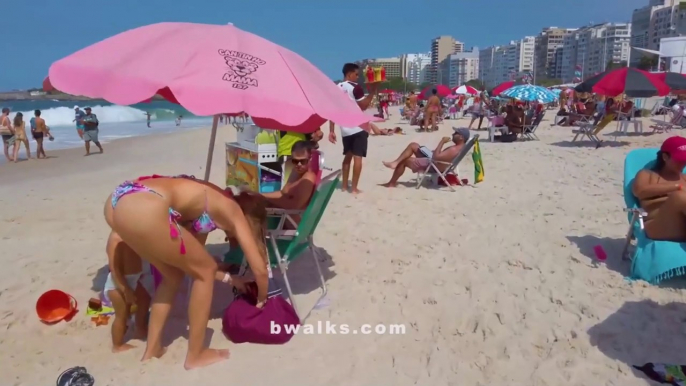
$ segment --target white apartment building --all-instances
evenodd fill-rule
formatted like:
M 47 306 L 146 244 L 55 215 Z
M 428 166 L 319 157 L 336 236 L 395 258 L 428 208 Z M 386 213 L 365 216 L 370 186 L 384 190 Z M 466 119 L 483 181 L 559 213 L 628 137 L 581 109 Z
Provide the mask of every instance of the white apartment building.
M 616 63 L 629 62 L 630 56 L 631 23 L 605 23 L 581 28 L 563 38 L 561 78 L 565 82 L 572 82 L 575 78 L 574 74 L 577 65 L 581 66 L 582 80 L 596 73 L 605 71 L 609 62 Z
M 558 57 L 561 57 L 561 50 L 564 37 L 577 29 L 563 28 L 552 26 L 543 29 L 536 37 L 535 48 L 535 77 L 539 78 L 560 79 L 561 66 L 558 66 Z
M 499 48 L 498 46 L 491 46 L 493 47 L 488 47 L 479 51 L 479 78 L 485 84 L 486 88 L 491 88 L 496 86 L 495 80 L 496 74 L 495 63 L 497 52 Z
M 520 74 L 528 72 L 533 72 L 534 66 L 535 37 L 531 36 L 527 36 L 520 40 L 516 41 L 511 41 L 508 45 L 489 47 L 479 52 L 479 77 L 485 84 L 487 88 L 494 87 L 503 82 L 513 79 Z
M 634 10 L 632 14 L 632 23 L 631 46 L 637 48 L 642 48 L 656 51 L 660 51 L 660 39 L 663 38 L 675 37 L 686 34 L 686 10 L 681 10 L 679 5 L 681 0 L 650 0 L 647 6 Z M 631 58 L 631 65 L 636 67 L 642 55 L 635 51 Z
M 467 81 L 479 78 L 479 66 L 480 52 L 477 47 L 473 47 L 471 51 L 465 52 L 460 52 L 451 55 L 441 63 L 441 70 L 438 77 L 442 79 L 439 83 L 446 85 L 451 88 L 459 86 L 467 82 Z
M 406 71 L 405 73 L 405 77 L 407 81 L 418 85 L 423 83 L 428 82 L 428 72 L 431 61 L 431 52 L 426 53 L 410 54 L 403 55 L 406 63 L 405 66 Z

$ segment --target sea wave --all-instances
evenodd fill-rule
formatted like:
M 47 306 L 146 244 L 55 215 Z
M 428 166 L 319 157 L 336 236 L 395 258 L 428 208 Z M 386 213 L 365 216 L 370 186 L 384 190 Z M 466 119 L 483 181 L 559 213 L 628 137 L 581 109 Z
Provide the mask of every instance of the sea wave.
M 104 106 L 100 105 L 96 105 L 92 107 L 93 114 L 96 114 L 100 123 L 116 123 L 143 121 L 147 120 L 146 111 L 128 106 L 108 105 Z M 73 108 L 69 107 L 55 107 L 50 109 L 41 110 L 41 117 L 44 118 L 49 126 L 70 126 L 75 124 L 73 121 L 75 116 Z M 175 111 L 167 109 L 154 109 L 150 111 L 152 120 L 169 120 L 174 119 L 177 115 Z M 25 122 L 35 115 L 33 111 L 22 112 Z

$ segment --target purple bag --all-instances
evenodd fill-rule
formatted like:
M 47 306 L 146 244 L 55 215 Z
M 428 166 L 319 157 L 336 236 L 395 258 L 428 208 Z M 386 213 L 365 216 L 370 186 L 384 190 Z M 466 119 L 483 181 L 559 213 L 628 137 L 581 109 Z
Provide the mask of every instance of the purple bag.
M 249 294 L 242 294 L 235 298 L 225 310 L 222 322 L 222 330 L 227 339 L 235 343 L 283 344 L 289 341 L 294 334 L 294 330 L 300 325 L 300 320 L 293 307 L 279 294 L 281 290 L 277 290 L 275 294 L 269 297 L 262 309 L 255 307 L 256 301 L 256 285 L 252 285 L 253 291 Z

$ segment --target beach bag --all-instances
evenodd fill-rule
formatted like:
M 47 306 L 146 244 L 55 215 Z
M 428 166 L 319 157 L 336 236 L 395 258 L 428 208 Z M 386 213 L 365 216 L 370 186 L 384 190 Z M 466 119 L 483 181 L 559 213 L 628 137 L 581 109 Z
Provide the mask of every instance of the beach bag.
M 463 178 L 460 182 L 458 175 L 451 173 L 447 175 L 446 174 L 445 178 L 448 183 L 452 186 L 459 185 L 466 185 L 468 184 L 468 180 Z M 438 181 L 438 185 L 443 186 L 447 186 L 443 179 L 439 178 Z
M 225 310 L 222 321 L 222 330 L 227 339 L 235 343 L 280 344 L 286 344 L 294 334 L 293 329 L 300 325 L 300 320 L 293 307 L 281 295 L 280 289 L 275 289 L 276 285 L 271 278 L 269 282 L 270 290 L 267 300 L 262 309 L 255 307 L 257 296 L 257 285 L 253 282 L 245 284 L 248 290 L 246 294 L 239 294 Z

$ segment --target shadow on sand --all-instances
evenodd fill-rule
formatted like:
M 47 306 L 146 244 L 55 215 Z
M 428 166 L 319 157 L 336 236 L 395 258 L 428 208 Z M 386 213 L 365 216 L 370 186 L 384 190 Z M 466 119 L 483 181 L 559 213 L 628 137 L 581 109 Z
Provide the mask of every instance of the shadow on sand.
M 612 238 L 606 237 L 599 237 L 590 235 L 584 236 L 567 236 L 568 240 L 579 248 L 579 252 L 586 257 L 592 262 L 597 260 L 594 247 L 600 245 L 605 251 L 607 255 L 607 259 L 605 263 L 608 269 L 615 271 L 626 277 L 630 275 L 631 261 L 622 260 L 621 253 L 624 246 L 625 239 Z
M 581 254 L 587 257 L 592 261 L 596 261 L 596 256 L 593 248 L 598 245 L 602 246 L 608 256 L 605 264 L 608 269 L 615 271 L 626 277 L 631 275 L 631 260 L 622 260 L 621 253 L 625 242 L 625 238 L 603 238 L 590 235 L 584 236 L 567 236 L 568 240 L 577 245 Z M 660 282 L 657 286 L 661 288 L 680 289 L 686 289 L 686 277 L 676 277 L 674 278 Z M 633 244 L 629 246 L 629 253 L 633 252 Z
M 682 364 L 686 362 L 683 355 L 683 348 L 686 344 L 686 304 L 680 303 L 670 303 L 662 305 L 649 300 L 634 302 L 627 302 L 618 310 L 603 321 L 592 327 L 588 331 L 591 344 L 596 347 L 607 357 L 627 364 L 638 378 L 646 379 L 642 372 L 635 370 L 631 366 L 636 365 L 640 366 L 648 362 L 674 364 Z M 646 384 L 654 384 L 647 381 Z
M 591 141 L 585 140 L 578 140 L 573 142 L 571 141 L 562 141 L 550 143 L 550 145 L 554 146 L 570 148 L 579 147 L 596 147 L 597 145 L 596 143 Z M 621 141 L 603 140 L 598 148 L 611 147 L 620 147 L 627 146 L 631 143 L 625 141 Z

